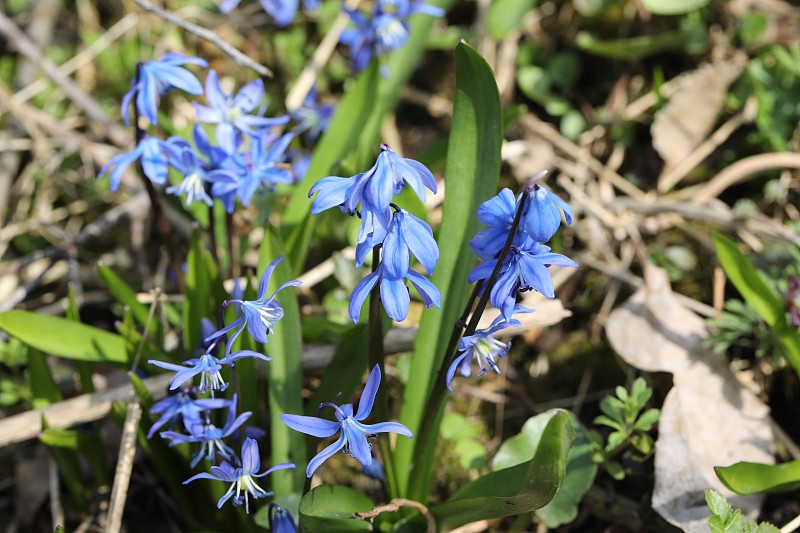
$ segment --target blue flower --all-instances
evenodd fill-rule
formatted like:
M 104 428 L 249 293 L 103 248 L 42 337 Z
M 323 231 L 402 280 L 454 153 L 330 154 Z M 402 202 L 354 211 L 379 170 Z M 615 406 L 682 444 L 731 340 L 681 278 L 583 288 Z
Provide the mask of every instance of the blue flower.
M 436 306 L 438 309 L 441 305 L 441 295 L 437 287 L 421 274 L 409 269 L 399 276 L 392 272 L 393 268 L 382 262 L 375 271 L 371 273 L 358 283 L 352 292 L 349 308 L 349 314 L 354 323 L 358 323 L 360 310 L 376 283 L 380 282 L 380 289 L 381 301 L 388 316 L 397 321 L 403 321 L 407 316 L 410 304 L 410 297 L 404 279 L 408 279 L 417 290 L 426 307 Z
M 297 529 L 291 514 L 285 509 L 273 503 L 269 504 L 270 510 L 269 521 L 271 533 L 297 533 Z
M 391 265 L 390 271 L 397 277 L 402 277 L 409 268 L 409 259 L 412 254 L 416 257 L 428 273 L 432 274 L 439 257 L 439 251 L 431 229 L 428 224 L 405 210 L 399 209 L 394 212 L 387 232 L 383 240 L 382 261 Z M 365 241 L 358 244 L 356 251 L 356 266 L 360 268 L 368 253 L 381 241 L 376 239 L 372 232 Z
M 488 328 L 476 331 L 473 335 L 462 337 L 458 350 L 458 355 L 449 366 L 446 377 L 447 389 L 452 392 L 451 383 L 457 369 L 463 377 L 471 377 L 473 360 L 477 363 L 479 370 L 476 376 L 480 376 L 491 370 L 500 373 L 496 362 L 496 358 L 505 358 L 512 343 L 503 343 L 495 339 L 493 334 L 508 327 L 521 325 L 516 319 L 508 320 L 500 314 Z M 513 313 L 524 313 L 533 311 L 522 306 L 515 306 Z
M 276 323 L 282 319 L 284 312 L 282 306 L 274 299 L 277 293 L 287 287 L 300 285 L 301 281 L 295 280 L 284 283 L 269 298 L 266 294 L 271 275 L 284 256 L 281 256 L 270 263 L 265 270 L 261 278 L 256 301 L 245 301 L 237 299 L 228 300 L 222 305 L 238 304 L 242 312 L 241 316 L 233 322 L 205 339 L 208 341 L 214 340 L 231 331 L 235 330 L 227 341 L 226 351 L 229 355 L 234 342 L 246 327 L 253 338 L 258 342 L 264 344 L 268 343 L 267 335 L 271 333 Z M 237 354 L 229 357 L 238 358 Z
M 335 206 L 343 206 L 348 213 L 361 215 L 362 222 L 358 237 L 358 243 L 364 242 L 372 235 L 373 242 L 381 242 L 385 236 L 392 218 L 390 206 L 392 196 L 401 193 L 407 183 L 411 187 L 420 199 L 424 202 L 426 188 L 435 193 L 437 188 L 433 175 L 424 165 L 412 159 L 403 158 L 389 148 L 387 144 L 382 144 L 380 153 L 374 166 L 366 172 L 347 178 L 335 176 L 330 176 L 320 179 L 310 190 L 309 197 L 319 191 L 313 202 L 311 211 L 315 214 Z M 362 211 L 357 211 L 360 204 Z
M 255 478 L 263 477 L 277 470 L 290 468 L 295 469 L 296 465 L 289 463 L 281 463 L 261 473 L 257 473 L 261 466 L 258 445 L 255 440 L 247 438 L 242 447 L 242 466 L 237 468 L 225 461 L 219 466 L 211 466 L 211 473 L 200 473 L 186 480 L 182 484 L 187 484 L 198 479 L 209 479 L 231 483 L 230 489 L 218 500 L 218 509 L 233 496 L 233 506 L 245 505 L 246 512 L 249 513 L 249 495 L 256 499 L 272 496 L 272 493 L 264 490 L 258 485 Z
M 160 437 L 171 440 L 170 446 L 185 443 L 200 443 L 201 447 L 193 456 L 190 466 L 194 468 L 204 456 L 206 460 L 213 461 L 218 453 L 224 458 L 230 461 L 235 452 L 221 440 L 227 438 L 236 431 L 251 417 L 252 412 L 247 411 L 236 417 L 237 394 L 234 394 L 231 400 L 225 425 L 221 429 L 209 422 L 191 425 L 188 429 L 191 434 L 185 435 L 170 431 L 161 432 Z
M 235 96 L 226 94 L 221 87 L 218 75 L 214 70 L 210 70 L 206 79 L 206 90 L 205 94 L 209 107 L 194 102 L 197 120 L 204 123 L 217 124 L 216 137 L 219 145 L 229 153 L 233 153 L 236 149 L 238 136 L 245 134 L 256 135 L 256 129 L 273 127 L 277 125 L 286 124 L 289 120 L 288 116 L 269 118 L 250 113 L 257 107 L 263 98 L 264 92 L 263 82 L 259 79 L 254 80 L 245 85 Z
M 197 199 L 205 203 L 209 206 L 213 205 L 213 201 L 206 190 L 206 184 L 211 184 L 216 180 L 225 179 L 235 175 L 235 171 L 221 168 L 210 169 L 213 165 L 200 159 L 196 153 L 184 139 L 172 138 L 168 141 L 174 148 L 175 153 L 170 155 L 169 164 L 183 176 L 179 184 L 168 187 L 165 192 L 179 196 L 186 195 L 185 203 L 187 207 Z M 212 149 L 209 144 L 206 148 Z M 216 152 L 221 156 L 222 152 Z
M 357 73 L 367 67 L 374 56 L 381 57 L 405 44 L 409 36 L 409 15 L 416 13 L 421 13 L 436 17 L 444 16 L 444 10 L 417 0 L 378 0 L 368 18 L 360 12 L 344 8 L 356 27 L 346 29 L 340 37 L 340 41 L 351 48 L 351 67 Z
M 120 184 L 123 172 L 135 161 L 140 160 L 144 174 L 152 183 L 160 185 L 166 183 L 168 172 L 168 154 L 171 150 L 170 144 L 154 137 L 146 136 L 132 151 L 119 154 L 113 158 L 101 168 L 98 178 L 109 172 L 111 190 L 116 191 Z
M 175 394 L 171 394 L 153 405 L 150 410 L 151 414 L 161 414 L 160 418 L 153 424 L 147 435 L 148 440 L 162 427 L 168 423 L 173 423 L 180 416 L 187 431 L 190 426 L 201 423 L 200 414 L 205 411 L 222 408 L 229 406 L 231 400 L 221 399 L 195 399 L 192 394 L 180 391 Z
M 298 9 L 298 4 L 297 0 L 260 0 L 261 6 L 268 15 L 275 20 L 276 24 L 279 28 L 285 27 L 291 23 Z M 242 0 L 224 0 L 220 5 L 220 11 L 227 14 L 239 4 Z M 309 2 L 306 0 L 303 6 L 308 10 L 309 8 Z
M 147 362 L 158 367 L 177 372 L 170 385 L 170 390 L 174 390 L 196 375 L 201 375 L 201 380 L 197 390 L 202 393 L 208 390 L 215 391 L 224 391 L 228 385 L 224 380 L 220 372 L 222 363 L 225 362 L 232 365 L 234 361 L 246 357 L 252 357 L 268 361 L 272 359 L 262 354 L 248 350 L 243 350 L 232 355 L 228 355 L 225 361 L 222 361 L 210 353 L 205 353 L 201 357 L 185 361 L 183 366 L 151 359 Z
M 121 112 L 125 125 L 130 125 L 128 110 L 134 95 L 136 95 L 136 104 L 139 114 L 148 119 L 151 124 L 157 124 L 158 98 L 173 88 L 180 89 L 192 95 L 198 95 L 203 93 L 201 84 L 193 74 L 182 67 L 188 64 L 193 64 L 206 67 L 208 62 L 198 57 L 191 57 L 175 52 L 167 52 L 160 59 L 142 63 L 139 67 L 139 75 L 131 83 L 132 87 L 130 91 L 123 96 L 121 107 Z
M 329 124 L 333 114 L 334 106 L 327 104 L 317 104 L 317 90 L 313 86 L 303 101 L 302 106 L 291 112 L 291 116 L 297 123 L 293 129 L 294 132 L 299 135 L 305 133 L 310 141 L 316 140 L 323 131 L 327 130 Z
M 522 228 L 537 242 L 546 242 L 557 232 L 562 219 L 561 214 L 562 210 L 568 226 L 572 223 L 572 212 L 569 205 L 542 185 L 534 184 L 529 199 L 521 224 Z
M 391 432 L 413 438 L 411 431 L 405 426 L 396 422 L 386 422 L 369 425 L 361 423 L 371 413 L 381 378 L 380 370 L 377 364 L 370 374 L 359 402 L 357 412 L 353 415 L 353 404 L 338 406 L 330 402 L 321 404 L 319 408 L 330 407 L 334 409 L 337 421 L 330 421 L 322 418 L 287 414 L 283 414 L 279 417 L 290 428 L 309 435 L 321 438 L 331 437 L 341 430 L 340 437 L 313 458 L 307 466 L 306 475 L 310 478 L 318 467 L 335 453 L 342 449 L 365 466 L 372 464 L 371 446 L 367 439 L 378 433 Z
M 563 267 L 577 268 L 579 265 L 570 259 L 560 254 L 550 253 L 550 247 L 536 242 L 528 236 L 522 235 L 511 248 L 501 269 L 499 277 L 490 292 L 490 301 L 492 305 L 500 310 L 507 320 L 511 320 L 515 305 L 517 292 L 534 289 L 549 299 L 554 297 L 554 289 L 551 276 L 547 268 L 552 265 Z M 469 275 L 469 283 L 473 283 L 479 280 L 488 280 L 497 262 L 497 257 L 479 264 Z

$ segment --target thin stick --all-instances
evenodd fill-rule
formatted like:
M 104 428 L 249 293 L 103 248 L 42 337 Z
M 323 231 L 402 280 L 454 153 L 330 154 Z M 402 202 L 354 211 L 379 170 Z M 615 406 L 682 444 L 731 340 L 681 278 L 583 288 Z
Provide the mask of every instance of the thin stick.
M 59 477 L 57 464 L 53 458 L 49 456 L 48 460 L 50 507 L 52 526 L 54 531 L 65 523 L 63 508 L 61 504 L 59 482 Z
M 800 516 L 797 516 L 791 521 L 779 530 L 782 533 L 791 533 L 797 530 L 800 526 Z
M 396 498 L 391 500 L 388 504 L 375 507 L 373 510 L 361 513 L 358 512 L 353 514 L 353 517 L 359 520 L 365 520 L 373 518 L 385 512 L 396 512 L 403 508 L 410 508 L 419 511 L 424 517 L 426 521 L 426 533 L 436 533 L 436 523 L 434 518 L 427 507 L 421 503 L 416 501 L 403 498 Z
M 121 528 L 122 520 L 133 464 L 136 447 L 137 430 L 142 416 L 142 410 L 137 398 L 133 396 L 128 403 L 119 450 L 117 463 L 108 514 L 108 520 L 105 533 L 118 533 Z
M 217 34 L 210 30 L 184 20 L 177 16 L 153 4 L 147 0 L 133 0 L 135 4 L 146 11 L 153 13 L 164 20 L 179 27 L 201 39 L 205 40 L 218 47 L 222 52 L 226 54 L 239 65 L 250 68 L 254 70 L 261 75 L 267 77 L 272 77 L 272 71 L 266 67 L 255 61 L 225 41 Z

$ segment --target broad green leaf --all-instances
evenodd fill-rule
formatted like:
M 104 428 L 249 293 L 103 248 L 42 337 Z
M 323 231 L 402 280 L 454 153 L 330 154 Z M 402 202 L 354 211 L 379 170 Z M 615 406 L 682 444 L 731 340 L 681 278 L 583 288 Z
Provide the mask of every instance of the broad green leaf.
M 0 328 L 27 345 L 45 353 L 80 361 L 119 363 L 127 362 L 125 341 L 123 337 L 97 328 L 58 317 L 19 310 L 10 310 L 0 314 Z
M 715 467 L 717 476 L 723 484 L 735 493 L 744 495 L 767 492 L 787 492 L 800 488 L 800 460 L 798 460 L 776 465 L 772 465 L 748 462 L 739 462 L 727 467 Z
M 425 413 L 426 405 L 436 373 L 442 364 L 451 329 L 462 312 L 468 297 L 468 275 L 475 262 L 468 243 L 479 227 L 476 212 L 479 204 L 491 198 L 497 191 L 497 178 L 500 168 L 500 149 L 502 141 L 502 115 L 498 90 L 490 67 L 478 52 L 465 43 L 460 43 L 455 51 L 456 89 L 445 179 L 447 193 L 439 235 L 448 236 L 439 239 L 440 259 L 431 280 L 443 294 L 442 309 L 428 309 L 423 315 L 413 354 L 411 373 L 414 377 L 405 389 L 400 418 L 416 435 L 424 416 L 437 416 L 437 412 Z M 414 445 L 422 446 L 427 455 L 425 464 L 414 465 L 414 477 L 418 485 L 414 496 L 425 502 L 436 443 L 424 443 L 400 438 L 397 443 L 395 462 L 401 494 L 405 494 L 410 472 L 406 467 L 410 463 Z
M 63 397 L 56 384 L 51 371 L 46 361 L 46 357 L 38 350 L 33 349 L 29 351 L 29 366 L 28 370 L 32 397 L 32 408 L 37 409 L 42 408 L 62 400 Z
M 262 352 L 273 358 L 268 364 L 268 395 L 270 414 L 270 433 L 273 463 L 292 462 L 299 467 L 295 470 L 279 470 L 271 475 L 273 486 L 276 493 L 300 492 L 305 480 L 305 464 L 307 459 L 305 435 L 290 429 L 278 418 L 283 413 L 299 414 L 303 412 L 302 390 L 303 386 L 302 359 L 302 337 L 299 307 L 295 289 L 290 287 L 280 291 L 275 298 L 284 310 L 284 316 L 275 326 L 267 344 L 262 347 Z M 264 239 L 261 246 L 258 272 L 262 273 L 268 264 L 283 254 L 283 244 L 280 239 L 270 228 L 266 228 Z M 293 270 L 288 258 L 284 257 L 274 270 L 266 294 L 271 294 L 282 284 L 293 279 Z
M 577 34 L 575 44 L 581 49 L 590 54 L 615 59 L 634 61 L 659 53 L 672 50 L 682 50 L 689 42 L 689 36 L 687 32 L 681 31 L 672 31 L 623 39 L 609 40 L 599 40 L 590 33 L 582 31 Z
M 522 26 L 525 15 L 537 4 L 537 0 L 496 0 L 490 4 L 486 22 L 489 32 L 495 39 L 500 40 L 504 38 L 510 31 L 518 29 Z
M 576 518 L 580 502 L 593 483 L 598 467 L 591 459 L 593 447 L 586 434 L 586 430 L 574 414 L 565 412 L 575 432 L 575 441 L 569 451 L 564 482 L 553 500 L 535 513 L 551 528 L 571 522 Z M 544 430 L 557 411 L 549 411 L 531 418 L 524 424 L 520 433 L 507 439 L 500 447 L 492 463 L 493 470 L 508 468 L 532 459 L 537 449 Z
M 711 0 L 643 0 L 644 7 L 653 14 L 660 15 L 679 15 L 686 14 L 704 7 L 708 5 Z
M 356 144 L 371 110 L 371 106 L 375 104 L 375 97 L 379 74 L 375 63 L 362 73 L 337 106 L 328 129 L 321 137 L 316 147 L 304 179 L 296 185 L 285 211 L 282 228 L 282 236 L 286 241 L 289 258 L 298 273 L 303 269 L 315 223 L 313 216 L 309 216 L 312 202 L 308 197 L 308 193 L 314 183 L 332 172 L 337 164 L 350 152 Z
M 564 481 L 569 450 L 573 442 L 575 435 L 565 411 L 558 411 L 550 418 L 542 433 L 535 453 L 530 460 L 512 467 L 494 471 L 466 485 L 446 502 L 430 509 L 441 529 L 445 531 L 475 521 L 516 515 L 541 509 L 553 499 Z
M 360 492 L 348 487 L 337 485 L 322 485 L 313 489 L 304 495 L 299 504 L 300 525 L 304 533 L 322 533 L 356 531 L 373 531 L 370 521 L 357 520 L 351 517 L 356 512 L 365 512 L 371 510 L 374 506 L 373 502 L 366 496 Z

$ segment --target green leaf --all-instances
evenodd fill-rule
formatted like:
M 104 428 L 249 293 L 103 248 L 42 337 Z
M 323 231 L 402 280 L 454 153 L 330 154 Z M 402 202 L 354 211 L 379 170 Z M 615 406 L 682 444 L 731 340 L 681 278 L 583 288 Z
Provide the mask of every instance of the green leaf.
M 643 4 L 647 10 L 656 15 L 680 15 L 692 12 L 708 5 L 711 0 L 643 0 Z
M 87 510 L 92 496 L 82 478 L 81 471 L 77 458 L 76 450 L 78 446 L 76 431 L 70 430 L 51 428 L 43 416 L 41 426 L 43 430 L 39 437 L 40 441 L 44 443 L 55 462 L 66 487 L 76 506 L 83 511 Z
M 58 317 L 18 310 L 10 310 L 0 314 L 0 328 L 27 345 L 46 353 L 74 360 L 96 362 L 121 363 L 127 362 L 125 341 L 123 337 L 97 328 Z
M 529 512 L 540 509 L 552 501 L 564 481 L 568 454 L 575 435 L 565 411 L 557 411 L 551 417 L 541 434 L 536 451 L 531 460 L 512 467 L 494 471 L 466 485 L 446 502 L 430 509 L 442 531 L 480 520 L 501 518 Z
M 635 423 L 633 427 L 634 431 L 649 431 L 658 420 L 660 415 L 660 410 L 656 408 L 651 408 L 646 411 L 639 416 Z
M 538 0 L 496 0 L 490 4 L 486 24 L 490 34 L 497 40 L 502 40 L 510 31 L 518 29 L 522 26 L 526 14 L 536 6 Z
M 425 412 L 427 400 L 437 370 L 442 364 L 451 329 L 460 315 L 468 297 L 468 275 L 474 263 L 469 246 L 469 242 L 479 226 L 476 214 L 478 206 L 496 193 L 500 162 L 500 149 L 502 141 L 502 115 L 498 90 L 490 67 L 478 52 L 465 43 L 459 43 L 455 53 L 456 75 L 456 90 L 445 178 L 447 193 L 439 235 L 447 235 L 440 242 L 440 260 L 431 279 L 443 295 L 442 310 L 428 309 L 423 315 L 413 354 L 411 373 L 414 377 L 405 389 L 400 418 L 416 435 L 423 417 L 438 414 Z M 414 465 L 415 497 L 425 501 L 436 444 L 418 442 L 427 455 L 425 464 Z M 410 463 L 415 440 L 399 439 L 395 456 L 401 495 L 408 482 L 410 471 L 405 467 Z
M 716 475 L 724 485 L 735 493 L 744 495 L 767 492 L 785 492 L 800 489 L 800 460 L 798 460 L 776 465 L 772 465 L 748 462 L 739 462 L 727 467 L 715 467 Z
M 139 302 L 135 291 L 128 285 L 108 267 L 100 263 L 98 266 L 98 273 L 103 283 L 114 298 L 121 303 L 129 308 L 137 322 L 143 327 L 147 324 L 149 313 L 149 307 Z M 162 339 L 160 323 L 155 318 L 149 326 L 153 338 Z
M 732 240 L 721 234 L 714 234 L 714 242 L 718 258 L 726 274 L 745 300 L 771 328 L 776 328 L 785 321 L 785 311 L 782 303 L 769 286 L 762 279 L 750 261 L 739 249 Z
M 278 417 L 283 413 L 298 414 L 303 412 L 302 336 L 299 307 L 295 290 L 290 287 L 278 292 L 276 299 L 284 311 L 284 316 L 275 326 L 269 337 L 269 345 L 262 347 L 262 353 L 267 353 L 273 358 L 268 364 L 268 396 L 270 412 L 270 433 L 273 463 L 294 462 L 299 467 L 295 470 L 280 470 L 271 475 L 275 493 L 300 492 L 305 480 L 306 440 L 304 435 L 287 427 Z M 268 264 L 283 254 L 283 245 L 276 233 L 267 227 L 260 251 L 258 272 L 263 272 Z M 271 277 L 267 294 L 272 294 L 280 285 L 293 279 L 293 270 L 288 258 L 284 256 L 283 260 L 277 265 Z
M 32 408 L 37 409 L 42 408 L 53 403 L 61 401 L 63 397 L 56 384 L 51 371 L 47 363 L 46 358 L 40 351 L 33 349 L 29 351 L 29 366 L 28 371 L 30 379 L 30 384 L 32 396 Z
M 328 128 L 318 142 L 304 179 L 296 185 L 285 211 L 282 228 L 282 236 L 286 240 L 289 259 L 299 273 L 304 267 L 316 219 L 309 216 L 312 202 L 308 197 L 308 193 L 314 183 L 332 172 L 334 168 L 353 148 L 357 142 L 374 103 L 378 80 L 378 65 L 374 63 L 362 73 L 337 106 Z
M 713 515 L 718 516 L 724 520 L 727 521 L 733 512 L 732 507 L 724 496 L 715 490 L 705 490 L 705 498 L 708 506 Z
M 363 323 L 352 326 L 344 335 L 321 381 L 320 386 L 316 389 L 307 405 L 305 414 L 309 416 L 316 416 L 319 404 L 326 401 L 338 394 L 343 398 L 349 398 L 357 387 L 361 384 L 365 369 L 368 367 L 368 348 L 367 325 Z
M 183 309 L 183 339 L 184 349 L 186 353 L 192 354 L 201 341 L 201 318 L 212 316 L 216 313 L 213 306 L 210 274 L 207 265 L 201 232 L 197 231 L 193 235 L 187 260 L 187 266 L 185 278 L 186 299 Z
M 591 459 L 593 448 L 587 434 L 586 430 L 573 413 L 559 411 L 567 416 L 575 433 L 575 441 L 569 451 L 563 484 L 553 500 L 535 513 L 551 528 L 572 522 L 576 517 L 581 500 L 592 484 L 597 472 L 597 466 Z M 543 433 L 549 422 L 558 411 L 552 410 L 528 419 L 523 426 L 519 434 L 511 437 L 502 443 L 492 463 L 493 470 L 511 467 L 531 460 L 536 452 Z
M 335 485 L 321 485 L 313 489 L 304 495 L 299 504 L 300 525 L 304 533 L 322 533 L 356 531 L 374 531 L 369 521 L 358 520 L 351 518 L 354 512 L 365 512 L 373 509 L 374 505 L 370 499 L 360 492 L 345 486 Z
M 689 35 L 683 31 L 671 31 L 658 34 L 633 37 L 625 39 L 607 40 L 599 40 L 588 32 L 582 31 L 576 35 L 576 45 L 581 49 L 593 55 L 615 59 L 634 61 L 659 53 L 672 50 L 680 50 L 689 43 Z

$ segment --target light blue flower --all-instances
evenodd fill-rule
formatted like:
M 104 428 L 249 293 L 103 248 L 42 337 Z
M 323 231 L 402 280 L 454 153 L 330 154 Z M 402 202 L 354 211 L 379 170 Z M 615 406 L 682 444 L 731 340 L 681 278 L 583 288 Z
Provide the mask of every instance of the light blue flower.
M 383 239 L 382 256 L 382 262 L 387 263 L 392 274 L 396 277 L 402 277 L 409 268 L 409 259 L 411 255 L 415 256 L 429 274 L 432 274 L 439 257 L 439 252 L 437 244 L 433 237 L 433 232 L 428 224 L 405 210 L 401 209 L 394 211 L 388 231 Z M 372 232 L 364 242 L 358 244 L 356 251 L 356 266 L 361 267 L 367 255 L 376 245 L 381 243 Z
M 148 363 L 158 367 L 176 372 L 170 386 L 170 390 L 175 390 L 194 376 L 201 375 L 201 380 L 197 390 L 202 393 L 209 391 L 224 391 L 228 385 L 220 373 L 222 361 L 210 353 L 205 353 L 201 357 L 184 361 L 184 366 L 156 360 L 148 360 Z M 228 355 L 224 362 L 232 365 L 236 360 L 247 357 L 252 357 L 267 361 L 272 359 L 262 354 L 248 350 L 244 350 L 232 355 Z
M 501 269 L 499 277 L 490 292 L 490 301 L 493 306 L 499 309 L 507 320 L 511 320 L 515 305 L 517 293 L 532 289 L 537 291 L 547 298 L 554 298 L 554 288 L 551 276 L 547 268 L 552 265 L 563 267 L 578 268 L 578 264 L 563 255 L 550 252 L 550 247 L 536 242 L 527 235 L 518 235 L 510 249 Z M 497 257 L 482 263 L 472 270 L 468 279 L 470 284 L 480 280 L 488 280 L 497 262 Z
M 123 172 L 132 164 L 138 160 L 141 162 L 143 173 L 153 183 L 159 185 L 166 183 L 168 172 L 168 154 L 173 151 L 169 144 L 155 137 L 145 136 L 132 151 L 119 154 L 115 156 L 101 168 L 98 178 L 109 172 L 111 190 L 116 191 L 120 184 Z
M 217 506 L 221 508 L 224 503 L 233 497 L 234 506 L 245 504 L 246 513 L 249 513 L 249 495 L 256 499 L 272 496 L 273 492 L 267 492 L 259 486 L 255 478 L 260 478 L 278 470 L 290 468 L 295 469 L 296 465 L 289 463 L 281 463 L 261 473 L 257 473 L 261 466 L 258 445 L 254 439 L 246 438 L 242 448 L 242 467 L 234 467 L 228 462 L 224 462 L 219 466 L 211 466 L 211 473 L 200 473 L 186 480 L 182 484 L 187 484 L 198 479 L 209 479 L 231 483 L 230 489 L 219 499 Z
M 204 202 L 209 206 L 214 204 L 206 189 L 206 185 L 210 185 L 215 181 L 234 175 L 235 171 L 222 168 L 213 168 L 214 165 L 199 158 L 196 152 L 188 144 L 184 139 L 172 138 L 168 141 L 174 149 L 169 158 L 169 164 L 181 174 L 182 178 L 179 184 L 168 187 L 164 192 L 178 196 L 185 196 L 185 202 L 187 206 L 197 200 Z
M 328 407 L 334 408 L 336 421 L 332 421 L 316 417 L 286 414 L 280 416 L 281 420 L 290 428 L 303 433 L 320 438 L 330 437 L 341 431 L 340 437 L 314 457 L 307 466 L 306 475 L 310 478 L 318 467 L 335 453 L 341 450 L 355 458 L 363 465 L 367 466 L 372 463 L 371 446 L 367 439 L 378 433 L 391 432 L 413 438 L 411 431 L 405 425 L 395 422 L 385 422 L 374 424 L 365 424 L 361 422 L 370 415 L 381 379 L 380 367 L 376 365 L 371 372 L 359 402 L 357 412 L 353 415 L 353 404 L 336 405 L 330 402 L 321 404 L 319 408 Z
M 568 204 L 545 187 L 538 184 L 533 184 L 533 189 L 530 193 L 528 203 L 520 225 L 536 242 L 546 242 L 557 232 L 562 220 L 562 210 L 568 226 L 572 224 L 572 211 Z
M 357 243 L 365 242 L 369 237 L 375 242 L 382 242 L 388 229 L 392 216 L 390 205 L 393 195 L 401 193 L 407 183 L 411 187 L 420 199 L 424 202 L 426 188 L 435 193 L 437 188 L 433 175 L 424 165 L 411 159 L 401 157 L 386 144 L 382 144 L 380 153 L 374 166 L 366 172 L 349 177 L 328 176 L 319 180 L 310 190 L 309 197 L 318 192 L 312 204 L 312 213 L 316 214 L 332 207 L 341 206 L 350 214 L 358 214 L 362 220 Z
M 392 272 L 392 267 L 382 262 L 375 271 L 371 273 L 358 283 L 352 292 L 349 308 L 349 314 L 354 323 L 358 323 L 360 310 L 376 283 L 380 283 L 381 302 L 388 316 L 397 321 L 403 321 L 407 316 L 410 304 L 410 296 L 405 283 L 405 279 L 411 282 L 417 290 L 426 308 L 433 306 L 440 308 L 441 304 L 441 294 L 437 287 L 421 274 L 409 269 L 401 275 L 397 276 L 396 272 Z
M 247 328 L 251 336 L 258 342 L 264 344 L 268 343 L 267 335 L 271 333 L 276 323 L 283 318 L 284 312 L 280 304 L 274 299 L 277 293 L 290 286 L 298 286 L 301 282 L 297 280 L 289 281 L 283 284 L 270 296 L 266 294 L 272 273 L 283 258 L 283 255 L 270 263 L 265 270 L 260 280 L 257 299 L 252 301 L 245 301 L 237 299 L 226 300 L 223 304 L 223 308 L 231 304 L 237 304 L 242 311 L 242 315 L 233 322 L 206 338 L 206 341 L 211 341 L 233 331 L 232 335 L 227 339 L 226 353 L 230 354 L 231 348 L 239 335 Z
M 229 153 L 236 152 L 237 140 L 243 134 L 255 135 L 257 129 L 268 128 L 278 125 L 286 124 L 289 120 L 288 116 L 269 118 L 250 113 L 260 104 L 264 94 L 263 82 L 259 79 L 254 80 L 243 86 L 235 96 L 227 94 L 222 90 L 218 75 L 214 70 L 210 70 L 207 76 L 205 96 L 209 106 L 204 105 L 194 102 L 196 117 L 199 122 L 210 124 L 216 124 L 216 136 L 218 144 Z
M 281 28 L 288 26 L 294 18 L 298 9 L 298 0 L 260 0 L 260 3 L 265 12 L 273 19 L 278 27 Z M 226 14 L 240 4 L 241 0 L 224 0 L 220 5 L 220 11 Z M 304 8 L 309 11 L 310 7 L 317 7 L 307 0 L 304 3 Z
M 449 367 L 446 376 L 447 389 L 452 392 L 451 383 L 457 369 L 463 377 L 471 377 L 473 362 L 478 364 L 478 371 L 476 376 L 480 376 L 489 371 L 500 372 L 496 362 L 496 358 L 505 358 L 512 343 L 502 343 L 494 338 L 494 333 L 511 326 L 517 326 L 521 323 L 514 319 L 508 320 L 500 314 L 487 329 L 478 330 L 472 335 L 463 337 L 459 343 L 458 354 Z M 528 313 L 533 311 L 523 306 L 515 306 L 513 313 Z
M 230 461 L 234 454 L 233 450 L 222 441 L 236 431 L 252 416 L 252 412 L 245 412 L 236 417 L 237 394 L 234 394 L 231 400 L 225 425 L 221 429 L 209 422 L 192 425 L 188 428 L 190 434 L 186 435 L 171 431 L 160 432 L 160 437 L 170 440 L 170 446 L 186 443 L 200 443 L 201 447 L 193 456 L 190 466 L 194 468 L 202 458 L 214 462 L 217 452 L 224 458 Z
M 167 52 L 160 59 L 141 63 L 138 68 L 138 75 L 131 83 L 132 89 L 122 97 L 121 112 L 125 125 L 130 125 L 128 109 L 135 94 L 138 114 L 148 119 L 151 124 L 157 124 L 158 104 L 158 98 L 173 88 L 180 89 L 192 95 L 198 95 L 203 93 L 201 84 L 194 75 L 182 66 L 189 64 L 193 64 L 206 67 L 208 62 L 198 57 L 191 57 L 175 52 Z
M 175 394 L 171 394 L 151 407 L 150 413 L 162 415 L 153 424 L 147 435 L 148 440 L 162 427 L 168 423 L 173 423 L 180 417 L 187 432 L 191 426 L 201 423 L 200 414 L 205 411 L 227 407 L 230 405 L 230 400 L 222 399 L 196 399 L 189 392 L 179 391 Z
M 297 122 L 293 130 L 298 135 L 305 133 L 309 141 L 314 141 L 327 129 L 333 114 L 334 106 L 327 104 L 318 104 L 316 87 L 312 87 L 300 107 L 291 112 L 291 117 Z

